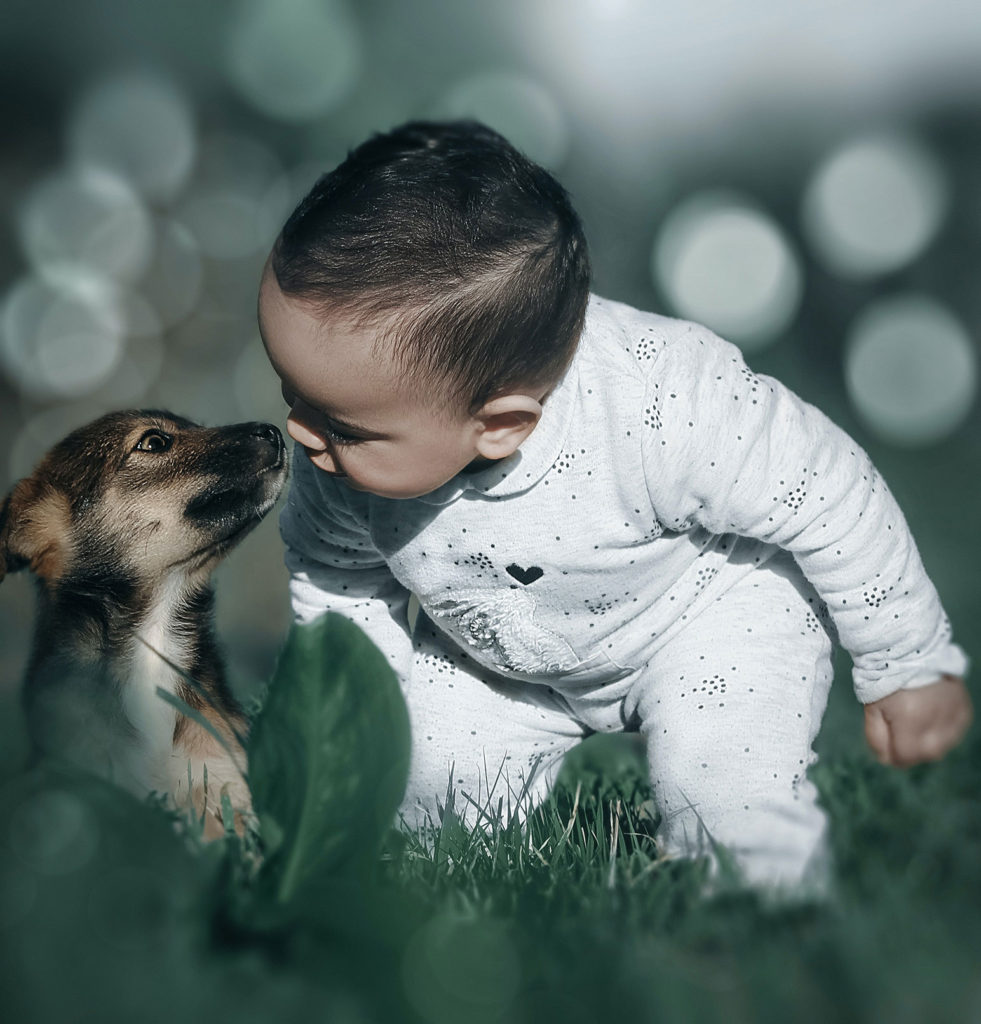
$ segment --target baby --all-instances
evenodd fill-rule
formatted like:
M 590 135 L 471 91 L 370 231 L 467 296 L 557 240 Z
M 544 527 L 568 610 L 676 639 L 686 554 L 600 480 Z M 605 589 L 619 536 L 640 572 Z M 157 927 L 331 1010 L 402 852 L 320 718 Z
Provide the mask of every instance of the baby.
M 331 609 L 358 623 L 392 661 L 407 699 L 413 733 L 410 778 L 401 814 L 411 826 L 437 821 L 449 780 L 468 824 L 527 811 L 546 795 L 564 755 L 589 733 L 639 730 L 645 739 L 663 855 L 691 858 L 725 846 L 750 885 L 823 890 L 829 878 L 826 820 L 807 775 L 832 676 L 832 639 L 850 651 L 868 741 L 881 762 L 902 766 L 939 758 L 962 738 L 972 715 L 962 676 L 968 667 L 895 500 L 863 450 L 826 417 L 780 384 L 747 368 L 738 349 L 698 324 L 646 312 L 589 293 L 589 263 L 581 225 L 562 186 L 493 131 L 477 123 L 410 123 L 366 141 L 317 183 L 285 224 L 263 273 L 259 301 L 260 332 L 290 409 L 287 429 L 297 443 L 293 482 L 281 523 L 296 618 L 306 622 Z M 410 629 L 410 593 L 422 609 Z

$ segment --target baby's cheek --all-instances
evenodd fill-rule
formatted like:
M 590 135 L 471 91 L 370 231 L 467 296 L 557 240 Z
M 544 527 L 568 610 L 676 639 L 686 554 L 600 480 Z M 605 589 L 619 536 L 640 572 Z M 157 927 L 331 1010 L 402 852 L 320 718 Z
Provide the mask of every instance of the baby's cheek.
M 341 468 L 331 456 L 328 451 L 324 451 L 310 454 L 310 461 L 316 468 L 334 475 L 341 473 Z

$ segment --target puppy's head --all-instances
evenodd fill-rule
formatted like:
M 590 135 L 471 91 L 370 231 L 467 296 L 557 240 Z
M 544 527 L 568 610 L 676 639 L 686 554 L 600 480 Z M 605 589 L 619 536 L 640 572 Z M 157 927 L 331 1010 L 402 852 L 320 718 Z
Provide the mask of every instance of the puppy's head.
M 73 432 L 46 455 L 31 475 L 18 483 L 0 505 L 0 575 L 26 567 L 51 586 L 70 578 L 93 581 L 120 578 L 152 584 L 173 568 L 188 576 L 206 572 L 263 517 L 276 501 L 287 475 L 286 449 L 280 432 L 271 425 L 255 422 L 208 429 L 166 412 L 152 410 L 111 413 Z

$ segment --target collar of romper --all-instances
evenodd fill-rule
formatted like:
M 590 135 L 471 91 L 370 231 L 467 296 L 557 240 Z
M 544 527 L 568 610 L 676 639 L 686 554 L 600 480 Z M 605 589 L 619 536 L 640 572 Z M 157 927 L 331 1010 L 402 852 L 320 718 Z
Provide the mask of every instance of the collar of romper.
M 465 494 L 471 498 L 501 498 L 514 496 L 530 489 L 543 479 L 555 463 L 562 451 L 571 426 L 579 384 L 581 363 L 586 331 L 584 330 L 575 354 L 564 375 L 542 404 L 542 415 L 536 427 L 515 453 L 507 458 L 490 464 L 480 471 L 460 473 L 441 487 L 416 499 L 432 505 L 445 505 Z

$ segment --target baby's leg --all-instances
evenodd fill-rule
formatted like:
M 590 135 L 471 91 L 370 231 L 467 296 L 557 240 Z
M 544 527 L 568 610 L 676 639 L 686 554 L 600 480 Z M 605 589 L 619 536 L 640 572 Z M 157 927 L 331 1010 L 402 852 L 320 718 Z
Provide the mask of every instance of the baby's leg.
M 817 805 L 817 791 L 805 772 L 816 759 L 811 747 L 819 729 L 832 676 L 831 643 L 821 602 L 789 557 L 780 556 L 752 573 L 704 611 L 656 655 L 628 697 L 626 711 L 636 713 L 646 740 L 655 800 L 662 817 L 657 839 L 664 854 L 685 857 L 708 853 L 716 869 L 712 840 L 726 847 L 750 884 L 827 889 L 829 865 L 825 814 Z
M 565 754 L 583 738 L 587 731 L 571 717 L 563 700 L 546 686 L 509 681 L 487 672 L 436 630 L 423 613 L 415 628 L 415 654 L 412 674 L 406 693 L 412 732 L 412 749 L 409 779 L 400 814 L 411 828 L 439 824 L 449 784 L 454 791 L 454 810 L 468 826 L 517 816 L 519 821 L 548 794 Z

